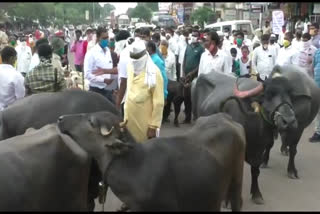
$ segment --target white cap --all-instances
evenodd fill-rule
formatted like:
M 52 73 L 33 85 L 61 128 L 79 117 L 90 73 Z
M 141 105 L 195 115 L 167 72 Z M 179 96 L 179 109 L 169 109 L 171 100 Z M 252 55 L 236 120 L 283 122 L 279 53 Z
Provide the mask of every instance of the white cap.
M 133 42 L 130 49 L 130 52 L 135 54 L 138 53 L 142 52 L 142 51 L 146 50 L 146 46 L 144 40 L 139 40 L 134 42 Z

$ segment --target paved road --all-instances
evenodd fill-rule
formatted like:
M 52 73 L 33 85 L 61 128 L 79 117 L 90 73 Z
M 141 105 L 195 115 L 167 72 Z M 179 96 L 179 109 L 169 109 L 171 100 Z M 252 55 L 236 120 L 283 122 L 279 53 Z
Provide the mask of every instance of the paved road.
M 313 144 L 308 142 L 308 138 L 312 135 L 314 127 L 312 123 L 305 131 L 298 145 L 298 152 L 296 158 L 296 165 L 300 178 L 297 180 L 288 179 L 286 172 L 288 157 L 282 156 L 280 152 L 280 141 L 277 140 L 271 152 L 269 164 L 269 168 L 265 169 L 261 169 L 260 180 L 260 187 L 265 201 L 265 205 L 255 205 L 250 199 L 250 186 L 251 182 L 250 169 L 249 165 L 245 164 L 244 172 L 243 195 L 243 211 L 320 211 L 320 169 L 316 166 L 320 165 L 320 144 Z M 161 136 L 171 136 L 183 133 L 191 127 L 191 125 L 183 125 L 179 128 L 174 127 L 173 124 L 165 124 L 161 131 Z M 119 208 L 121 203 L 109 189 L 105 206 L 105 211 L 113 211 Z M 101 205 L 97 203 L 95 211 L 101 211 L 102 209 Z M 180 121 L 182 121 L 184 117 L 180 117 Z M 225 211 L 230 211 L 228 210 L 222 209 Z

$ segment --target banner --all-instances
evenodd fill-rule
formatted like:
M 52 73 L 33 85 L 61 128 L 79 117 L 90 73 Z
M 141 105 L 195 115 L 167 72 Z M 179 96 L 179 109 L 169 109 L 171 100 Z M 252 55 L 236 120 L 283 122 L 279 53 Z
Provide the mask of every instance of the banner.
M 89 10 L 86 10 L 85 13 L 85 19 L 88 20 L 89 20 Z
M 183 24 L 184 22 L 184 9 L 182 8 L 178 8 L 177 13 L 178 18 L 179 22 Z
M 280 34 L 282 31 L 282 27 L 284 24 L 284 15 L 283 11 L 273 11 L 272 14 L 272 32 L 275 34 Z

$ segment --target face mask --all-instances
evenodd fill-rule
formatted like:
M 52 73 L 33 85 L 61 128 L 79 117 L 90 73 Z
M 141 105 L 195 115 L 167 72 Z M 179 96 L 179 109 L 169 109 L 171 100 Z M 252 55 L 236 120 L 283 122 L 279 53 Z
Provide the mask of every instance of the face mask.
M 263 47 L 264 50 L 267 50 L 268 46 L 268 44 L 264 44 Z
M 210 53 L 214 56 L 216 54 L 217 50 L 217 46 L 216 46 L 212 44 L 208 47 L 210 48 L 208 49 Z
M 236 41 L 237 45 L 240 46 L 242 45 L 243 41 L 242 39 L 237 38 Z
M 225 38 L 226 37 L 229 37 L 229 34 L 228 33 L 224 33 Z
M 139 59 L 138 60 L 132 59 L 131 58 L 134 70 L 134 73 L 137 75 L 141 73 L 145 67 L 148 59 L 148 55 L 147 54 L 145 55 Z
M 273 44 L 275 43 L 275 40 L 270 40 L 270 43 Z
M 167 53 L 167 47 L 166 46 L 162 46 L 161 44 L 160 48 L 160 52 L 161 50 L 162 55 L 167 56 L 168 51 Z
M 109 46 L 110 48 L 114 48 L 115 46 L 115 41 L 111 41 Z
M 9 43 L 13 46 L 15 46 L 16 42 L 17 41 L 12 41 Z
M 17 60 L 15 60 L 13 67 L 16 68 L 17 68 Z
M 286 48 L 290 46 L 291 42 L 290 44 L 290 41 L 286 40 L 283 41 L 283 46 Z
M 309 48 L 311 44 L 310 45 L 310 41 L 306 41 L 308 42 L 303 42 L 303 47 L 304 49 L 308 49 Z
M 89 41 L 92 40 L 93 36 L 93 34 L 91 32 L 90 35 L 89 33 L 87 37 Z
M 198 38 L 197 37 L 193 37 L 192 35 L 190 42 L 191 40 L 191 43 L 197 43 L 198 42 Z
M 108 45 L 109 41 L 107 39 L 105 40 L 100 40 L 100 45 L 102 48 L 106 48 Z
M 64 48 L 60 48 L 62 49 L 59 49 L 58 54 L 60 56 L 62 56 L 64 53 Z
M 310 35 L 313 36 L 315 35 L 315 30 L 313 29 L 309 31 Z
M 248 37 L 247 35 L 244 35 L 244 36 L 245 41 Z
M 23 46 L 26 46 L 27 45 L 26 41 L 25 41 L 21 42 L 22 47 Z

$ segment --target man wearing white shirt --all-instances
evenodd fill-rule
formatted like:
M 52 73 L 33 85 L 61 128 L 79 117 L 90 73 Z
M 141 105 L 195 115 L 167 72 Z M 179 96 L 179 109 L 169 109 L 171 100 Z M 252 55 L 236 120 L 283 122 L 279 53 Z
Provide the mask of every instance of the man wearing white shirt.
M 110 49 L 107 47 L 109 42 L 108 37 L 109 39 L 108 33 L 106 28 L 99 27 L 97 31 L 97 44 L 86 54 L 84 62 L 84 66 L 85 78 L 89 80 L 90 91 L 93 91 L 99 93 L 104 96 L 112 102 L 112 92 L 104 88 L 109 85 L 115 80 L 111 78 L 111 74 L 117 74 L 117 68 L 113 68 L 113 64 Z
M 25 92 L 24 79 L 21 73 L 17 71 L 16 70 L 13 66 L 15 63 L 17 59 L 17 53 L 14 48 L 8 46 L 1 50 L 2 65 L 1 63 L 0 66 L 0 111 L 1 111 L 11 104 L 15 102 L 16 100 L 24 97 L 25 96 Z
M 230 51 L 231 47 L 235 44 L 233 44 L 234 40 L 232 36 L 230 36 L 230 29 L 228 28 L 226 28 L 224 32 L 224 37 L 222 46 L 222 50 L 224 50 L 227 55 L 230 55 Z
M 40 45 L 45 43 L 49 44 L 49 41 L 47 39 L 43 38 L 43 39 L 38 40 L 35 45 L 35 52 L 32 57 L 31 60 L 31 62 L 29 66 L 28 72 L 29 72 L 34 68 L 40 64 L 40 59 L 38 54 L 38 50 L 37 50 L 39 46 Z
M 294 47 L 292 45 L 293 35 L 291 32 L 287 32 L 284 37 L 283 43 L 283 47 L 280 49 L 276 62 L 276 64 L 281 66 L 286 65 L 292 65 L 290 64 L 298 65 L 298 61 L 297 58 L 298 54 L 298 50 Z
M 267 47 L 274 51 L 275 55 L 274 53 L 276 60 L 280 49 L 280 45 L 276 42 L 276 36 L 275 34 L 271 34 L 270 39 L 269 46 Z
M 254 49 L 252 64 L 253 70 L 255 70 L 258 74 L 258 80 L 260 81 L 264 81 L 268 78 L 272 71 L 276 61 L 275 52 L 275 51 L 270 48 L 268 44 L 269 42 L 269 35 L 265 34 L 261 36 L 261 39 L 262 45 Z
M 227 61 L 225 56 L 222 50 L 219 50 L 220 39 L 217 33 L 215 32 L 209 32 L 206 38 L 206 45 L 209 47 L 201 56 L 199 67 L 198 76 L 201 74 L 206 74 L 212 72 L 221 72 L 223 73 L 232 75 L 228 65 L 227 66 Z
M 238 44 L 231 46 L 231 47 L 229 51 L 230 56 L 231 54 L 230 52 L 231 48 L 236 48 L 237 52 L 236 60 L 240 59 L 242 56 L 242 54 L 241 47 L 244 46 L 244 33 L 240 31 L 236 33 L 236 43 Z
M 29 71 L 29 68 L 32 56 L 32 53 L 31 49 L 27 44 L 25 40 L 25 38 L 21 38 L 22 40 L 15 49 L 17 53 L 17 71 L 18 71 L 24 75 Z
M 176 67 L 177 73 L 177 80 L 178 82 L 182 73 L 183 75 L 182 66 L 182 65 L 186 48 L 187 46 L 187 41 L 189 34 L 190 33 L 186 30 L 184 30 L 183 35 L 180 35 L 178 44 L 175 55 L 178 55 L 178 66 Z
M 311 42 L 311 36 L 309 33 L 305 33 L 302 37 L 302 46 L 300 50 L 299 49 L 298 60 L 298 65 L 306 70 L 308 75 L 313 78 L 314 77 L 313 73 L 313 61 L 315 53 L 317 50 L 317 48 L 312 45 Z
M 302 32 L 301 30 L 297 30 L 295 34 L 295 37 L 292 41 L 292 46 L 298 50 L 300 50 L 302 46 Z

